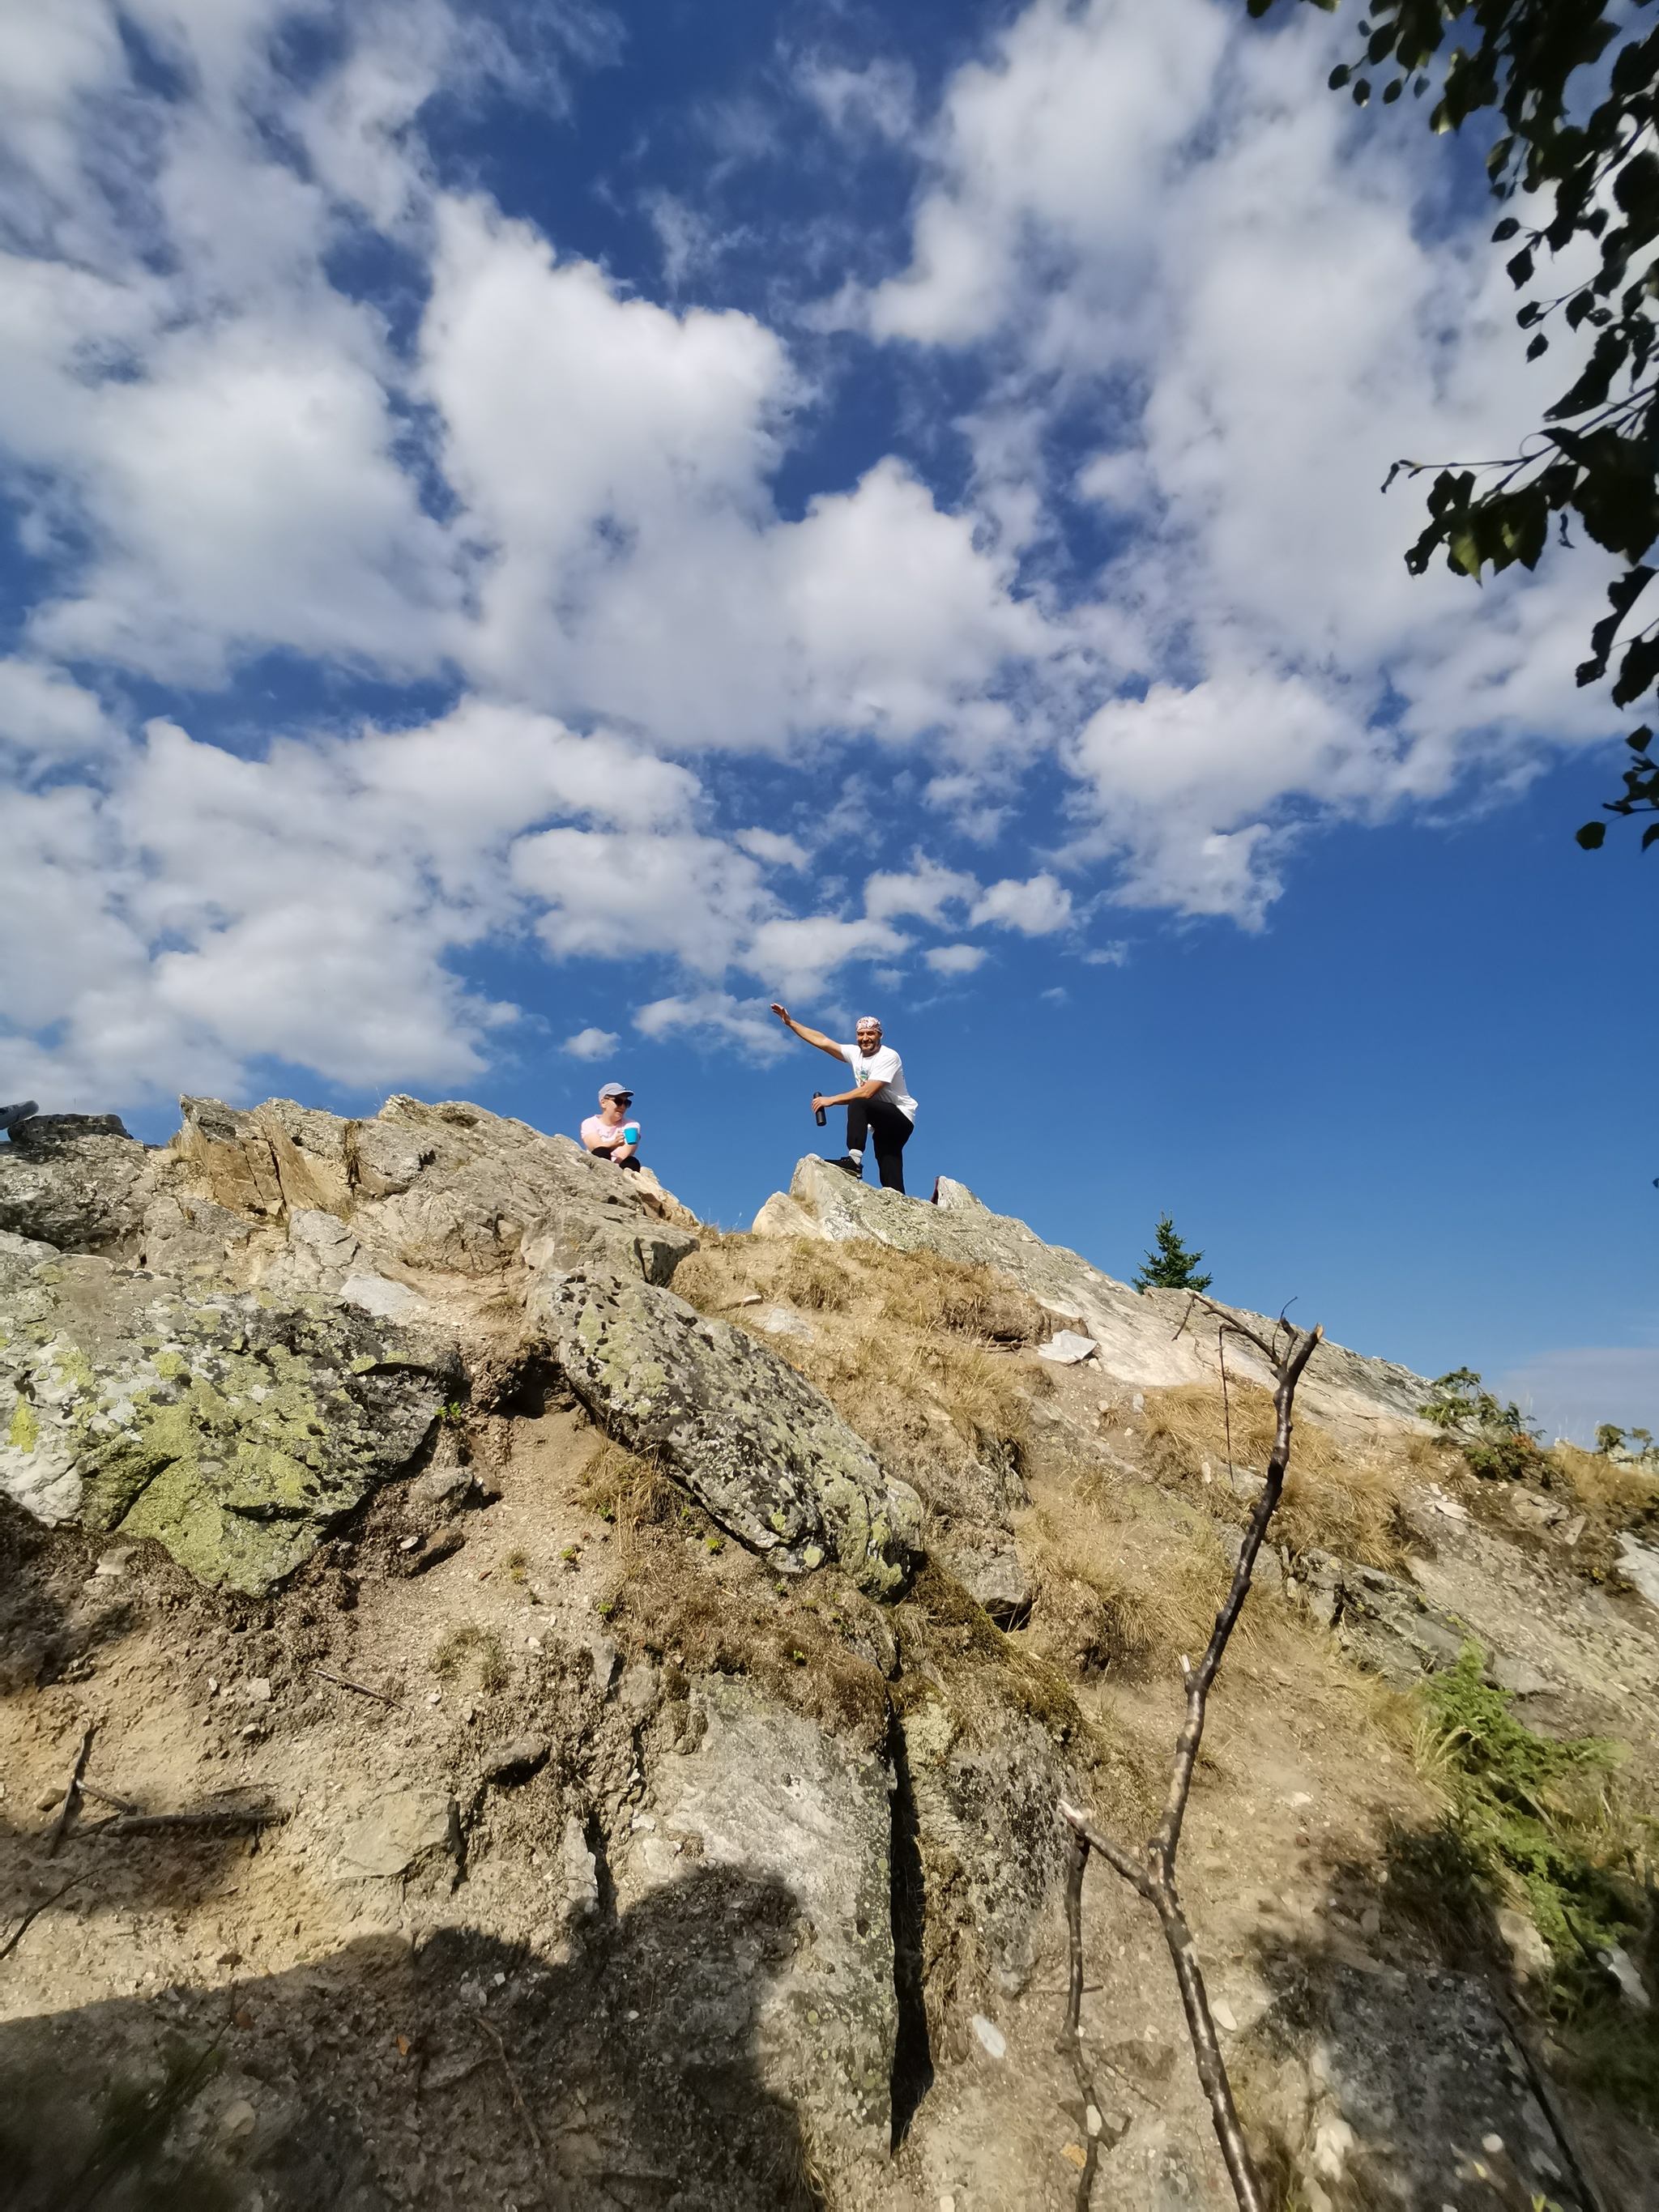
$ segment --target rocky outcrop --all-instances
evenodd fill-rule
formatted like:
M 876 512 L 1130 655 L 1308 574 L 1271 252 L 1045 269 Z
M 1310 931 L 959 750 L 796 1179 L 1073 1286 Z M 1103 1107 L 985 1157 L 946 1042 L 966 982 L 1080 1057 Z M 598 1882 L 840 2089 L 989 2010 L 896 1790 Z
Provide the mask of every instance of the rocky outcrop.
M 108 1262 L 0 1233 L 0 1489 L 39 1519 L 156 1540 L 201 1582 L 261 1594 L 288 1575 L 378 1483 L 407 1465 L 464 1377 L 453 1345 L 443 1338 L 422 1338 L 320 1298 L 284 1306 L 247 1294 L 194 1292 L 121 1274 Z
M 1431 1604 L 1415 1588 L 1375 1567 L 1346 1562 L 1322 1550 L 1310 1549 L 1302 1553 L 1282 1584 L 1288 1599 L 1333 1633 L 1344 1650 L 1397 1688 L 1410 1689 L 1427 1674 L 1452 1668 L 1472 1632 L 1468 1626 Z
M 765 1237 L 810 1237 L 833 1243 L 869 1239 L 901 1251 L 927 1250 L 961 1262 L 988 1266 L 1021 1285 L 1055 1315 L 1095 1342 L 1100 1367 L 1117 1379 L 1139 1388 L 1164 1388 L 1215 1380 L 1214 1324 L 1181 1330 L 1189 1302 L 1184 1292 L 1135 1291 L 1103 1273 L 1074 1251 L 1043 1242 L 1024 1221 L 992 1212 L 965 1185 L 942 1176 L 932 1203 L 862 1183 L 824 1160 L 809 1156 L 798 1164 L 788 1194 L 771 1196 L 755 1218 L 753 1233 Z M 1327 1340 L 1322 1343 L 1304 1376 L 1297 1401 L 1305 1412 L 1338 1432 L 1383 1418 L 1413 1424 L 1431 1388 L 1425 1379 L 1393 1363 L 1354 1353 Z M 1228 1349 L 1228 1368 L 1261 1382 L 1268 1379 L 1251 1352 L 1234 1340 Z M 1240 1318 L 1266 1334 L 1272 1320 L 1241 1310 Z
M 903 1588 L 921 1546 L 921 1504 L 914 1490 L 886 1474 L 870 1449 L 812 1386 L 746 1332 L 702 1315 L 670 1291 L 595 1271 L 549 1273 L 532 1291 L 528 1311 L 569 1383 L 599 1425 L 629 1450 L 653 1456 L 744 1544 L 789 1573 L 810 1571 L 833 1559 L 871 1595 L 891 1596 Z
M 458 1101 L 429 1104 L 398 1095 L 374 1120 L 346 1121 L 276 1099 L 244 1114 L 212 1100 L 183 1099 L 185 1125 L 172 1147 L 191 1192 L 246 1222 L 285 1225 L 286 1243 L 264 1255 L 260 1277 L 279 1289 L 338 1288 L 353 1275 L 385 1271 L 466 1278 L 546 1266 L 605 1265 L 663 1284 L 696 1242 L 693 1217 L 657 1184 L 594 1159 L 573 1140 Z
M 130 1137 L 118 1115 L 35 1115 L 13 1127 L 9 1144 L 0 1145 L 0 1231 L 42 1241 L 71 1252 L 105 1252 L 131 1248 L 141 1236 L 146 1208 L 156 1193 L 157 1172 L 149 1148 Z

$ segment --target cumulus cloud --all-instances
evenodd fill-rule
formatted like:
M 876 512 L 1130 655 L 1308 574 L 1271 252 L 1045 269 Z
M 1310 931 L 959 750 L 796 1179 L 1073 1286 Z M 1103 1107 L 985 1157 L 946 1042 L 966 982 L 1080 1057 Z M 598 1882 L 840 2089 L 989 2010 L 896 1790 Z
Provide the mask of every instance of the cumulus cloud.
M 923 362 L 948 356 L 970 468 L 948 494 L 892 452 L 779 501 L 778 474 L 825 389 L 760 312 L 655 300 L 444 173 L 420 126 L 433 92 L 493 83 L 557 106 L 562 41 L 599 35 L 583 10 L 546 9 L 533 53 L 447 0 L 361 1 L 302 81 L 280 65 L 301 0 L 137 12 L 175 88 L 143 81 L 113 0 L 14 10 L 0 104 L 0 450 L 39 589 L 0 674 L 0 867 L 31 916 L 31 959 L 0 969 L 0 1025 L 26 1088 L 234 1087 L 270 1054 L 343 1081 L 457 1082 L 481 1070 L 515 1012 L 462 980 L 472 949 L 509 937 L 550 957 L 656 963 L 641 1034 L 708 1034 L 725 1049 L 775 1050 L 777 1033 L 736 982 L 799 994 L 860 963 L 890 975 L 918 933 L 1064 933 L 1091 896 L 1260 924 L 1311 826 L 1442 799 L 1475 763 L 1519 781 L 1544 744 L 1601 732 L 1601 709 L 1570 682 L 1601 574 L 1594 554 L 1474 594 L 1443 574 L 1412 583 L 1399 560 L 1414 495 L 1375 496 L 1396 453 L 1499 451 L 1537 408 L 1485 226 L 1422 222 L 1422 138 L 1366 131 L 1323 91 L 1328 32 L 1309 12 L 1267 39 L 1216 0 L 1034 0 L 948 76 L 929 115 L 904 67 L 808 63 L 796 82 L 848 159 L 912 160 L 918 183 L 902 259 L 816 317 Z M 345 732 L 278 716 L 218 747 L 186 707 L 138 726 L 120 702 L 150 685 L 215 685 L 266 653 L 328 685 L 339 674 L 429 686 L 404 718 Z M 744 756 L 805 781 L 851 739 L 914 763 L 908 816 L 872 793 L 789 836 L 741 782 Z M 335 279 L 343 246 L 394 260 L 419 307 L 404 328 Z M 1109 514 L 1112 556 L 1091 576 L 1056 560 L 1073 499 Z M 702 208 L 663 234 L 684 294 L 715 264 Z M 972 872 L 913 850 L 919 806 L 940 836 L 1006 846 Z M 856 823 L 864 895 L 804 872 Z M 983 949 L 953 940 L 921 954 L 934 973 L 970 973 Z
M 964 942 L 930 948 L 924 955 L 926 964 L 936 973 L 942 975 L 962 975 L 973 973 L 988 956 L 985 949 Z
M 792 1042 L 763 999 L 738 999 L 727 993 L 713 991 L 671 995 L 641 1006 L 633 1017 L 639 1033 L 653 1040 L 680 1034 L 710 1051 L 727 1051 L 735 1044 L 747 1059 L 765 1062 L 782 1056 Z
M 597 1060 L 610 1057 L 620 1042 L 619 1033 L 589 1025 L 568 1037 L 561 1048 L 568 1055 L 584 1060 Z
M 986 889 L 974 904 L 969 918 L 975 926 L 988 922 L 1031 936 L 1051 934 L 1069 926 L 1072 920 L 1072 896 L 1050 872 L 1043 872 L 1024 882 L 1006 878 Z
M 946 904 L 964 905 L 975 897 L 980 887 L 973 875 L 947 869 L 917 854 L 908 872 L 878 872 L 867 878 L 864 893 L 866 914 L 881 921 L 904 915 L 937 924 Z

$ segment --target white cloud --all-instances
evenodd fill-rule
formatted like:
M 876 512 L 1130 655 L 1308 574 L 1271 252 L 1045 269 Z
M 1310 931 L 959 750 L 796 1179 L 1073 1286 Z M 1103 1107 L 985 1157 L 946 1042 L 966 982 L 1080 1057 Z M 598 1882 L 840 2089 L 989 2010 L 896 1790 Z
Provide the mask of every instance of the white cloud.
M 976 901 L 969 917 L 975 927 L 988 922 L 1017 930 L 1029 936 L 1049 934 L 1069 927 L 1073 917 L 1071 893 L 1045 871 L 1024 882 L 1006 878 L 988 888 Z
M 58 670 L 39 663 L 14 658 L 0 660 L 0 745 L 10 745 L 36 769 L 70 763 L 88 763 L 105 757 L 121 742 L 118 727 L 109 720 L 99 700 Z
M 1308 825 L 1441 799 L 1476 759 L 1517 781 L 1542 744 L 1601 732 L 1606 717 L 1570 680 L 1601 578 L 1595 555 L 1475 594 L 1442 574 L 1413 583 L 1399 559 L 1417 494 L 1375 495 L 1397 453 L 1498 451 L 1538 407 L 1485 230 L 1419 221 L 1425 143 L 1356 122 L 1323 88 L 1327 29 L 1298 19 L 1268 38 L 1213 0 L 1035 0 L 951 79 L 925 125 L 903 70 L 810 64 L 798 82 L 855 152 L 876 137 L 921 159 L 908 262 L 839 311 L 886 343 L 975 353 L 983 392 L 960 420 L 974 470 L 949 502 L 892 453 L 782 513 L 773 484 L 811 390 L 783 337 L 756 313 L 662 306 L 437 175 L 419 118 L 436 87 L 556 82 L 556 58 L 514 59 L 478 10 L 366 0 L 338 15 L 336 57 L 296 87 L 276 62 L 302 0 L 139 7 L 185 89 L 166 98 L 137 84 L 111 0 L 11 6 L 0 114 L 9 162 L 0 179 L 0 441 L 27 553 L 55 578 L 0 673 L 0 867 L 31 928 L 31 959 L 0 969 L 0 1012 L 28 1088 L 225 1086 L 270 1053 L 344 1081 L 459 1081 L 480 1070 L 512 1013 L 458 981 L 458 958 L 495 935 L 533 935 L 550 955 L 659 963 L 647 1035 L 695 1025 L 747 1048 L 771 1031 L 730 982 L 817 993 L 842 967 L 906 955 L 899 921 L 1054 934 L 1079 920 L 1060 875 L 1091 871 L 1120 902 L 1261 920 Z M 112 706 L 131 675 L 209 684 L 262 653 L 300 656 L 310 672 L 452 682 L 461 702 L 416 729 L 260 732 L 242 757 L 163 720 L 135 734 Z M 873 769 L 801 835 L 722 826 L 765 810 L 702 756 L 764 753 L 813 772 L 848 734 L 912 756 L 921 805 L 969 839 L 1022 841 L 993 885 L 928 857 L 880 869 L 900 817 Z M 331 280 L 331 253 L 371 225 L 429 291 L 412 351 Z M 1067 602 L 1049 579 L 1062 490 L 1110 509 L 1113 560 Z M 842 840 L 868 874 L 860 915 L 842 881 L 789 882 Z M 689 285 L 702 248 L 685 227 L 663 234 Z M 966 972 L 973 945 L 925 953 L 935 972 Z M 1100 422 L 1100 452 L 1079 459 L 1077 422 Z M 1059 770 L 1065 835 L 1046 819 Z
M 613 1054 L 620 1041 L 619 1033 L 589 1025 L 564 1040 L 561 1049 L 568 1055 L 584 1060 L 596 1060 L 606 1058 Z
M 762 999 L 739 1000 L 724 991 L 668 996 L 641 1007 L 635 1015 L 635 1027 L 652 1040 L 682 1033 L 710 1051 L 723 1051 L 736 1044 L 746 1057 L 763 1063 L 781 1057 L 794 1042 Z
M 907 915 L 937 923 L 946 904 L 965 904 L 976 896 L 980 885 L 972 875 L 953 871 L 916 854 L 908 872 L 877 872 L 866 878 L 864 897 L 866 915 L 886 921 L 896 915 Z
M 737 832 L 732 840 L 738 848 L 768 865 L 804 869 L 809 865 L 809 854 L 796 839 L 781 834 L 757 828 Z
M 988 956 L 983 948 L 963 943 L 929 948 L 924 956 L 927 965 L 936 973 L 944 975 L 963 975 L 973 973 Z

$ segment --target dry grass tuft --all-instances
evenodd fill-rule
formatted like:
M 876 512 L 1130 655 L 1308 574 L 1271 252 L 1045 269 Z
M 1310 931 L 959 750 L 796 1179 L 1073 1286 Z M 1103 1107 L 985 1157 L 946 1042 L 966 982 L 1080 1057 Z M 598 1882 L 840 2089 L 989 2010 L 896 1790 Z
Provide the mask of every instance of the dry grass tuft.
M 1604 1454 L 1588 1452 L 1569 1443 L 1557 1443 L 1547 1456 L 1561 1472 L 1580 1506 L 1614 1528 L 1637 1527 L 1659 1517 L 1659 1473 L 1630 1462 L 1617 1461 Z
M 1294 1424 L 1290 1469 L 1274 1526 L 1275 1539 L 1297 1551 L 1316 1547 L 1383 1569 L 1396 1570 L 1404 1559 L 1410 1531 L 1402 1511 L 1413 1471 L 1411 1451 L 1348 1454 L 1322 1426 L 1303 1417 Z M 1210 1480 L 1212 1510 L 1226 1510 L 1230 1498 L 1242 1521 L 1250 1501 L 1229 1492 L 1227 1412 L 1231 1412 L 1232 1468 L 1239 1474 L 1264 1476 L 1276 1431 L 1271 1393 L 1242 1377 L 1229 1381 L 1226 1410 L 1218 1385 L 1194 1384 L 1146 1394 L 1146 1446 L 1151 1469 L 1163 1480 Z
M 462 1623 L 449 1631 L 436 1646 L 428 1662 L 432 1672 L 446 1680 L 470 1674 L 477 1691 L 495 1694 L 507 1686 L 511 1674 L 498 1636 L 473 1623 Z
M 839 1245 L 731 1237 L 714 1239 L 677 1270 L 675 1288 L 702 1310 L 743 1323 L 743 1297 L 753 1295 L 786 1302 L 813 1316 L 812 1340 L 767 1337 L 768 1346 L 814 1383 L 887 1464 L 928 1496 L 942 1468 L 959 1476 L 976 1466 L 1018 1466 L 1032 1396 L 1053 1387 L 1047 1370 L 1009 1358 L 1009 1351 L 1046 1340 L 1054 1322 L 1042 1307 L 987 1268 L 966 1266 L 927 1253 L 901 1254 L 873 1243 Z
M 1039 1579 L 1039 1593 L 1032 1620 L 1040 1641 L 1066 1666 L 1085 1676 L 1114 1668 L 1133 1674 L 1170 1671 L 1182 1651 L 1193 1654 L 1204 1648 L 1231 1580 L 1231 1569 L 1208 1517 L 1153 1486 L 1090 1469 L 1050 1492 L 1027 1517 L 1021 1531 L 1023 1551 Z

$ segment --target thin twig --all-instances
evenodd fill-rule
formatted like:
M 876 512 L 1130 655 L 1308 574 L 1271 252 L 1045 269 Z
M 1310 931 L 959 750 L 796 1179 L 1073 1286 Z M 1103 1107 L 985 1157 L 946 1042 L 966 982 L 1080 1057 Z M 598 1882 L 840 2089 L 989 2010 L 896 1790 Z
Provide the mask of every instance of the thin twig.
M 549 2182 L 545 2154 L 540 2136 L 521 2093 L 507 2054 L 504 2040 L 490 2021 L 481 2013 L 474 2012 L 471 2016 L 495 2045 L 514 2107 L 522 2121 L 533 2147 L 542 2181 L 544 2198 L 548 2192 Z
M 80 1803 L 82 1780 L 95 1733 L 95 1723 L 85 1729 L 73 1771 L 57 1819 L 47 1843 L 46 1856 L 53 1856 L 69 1828 Z
M 313 1666 L 313 1671 L 327 1680 L 386 1705 L 396 1708 L 399 1700 L 368 1686 L 335 1674 L 319 1666 Z
M 15 1950 L 33 1920 L 87 1878 L 85 1874 L 73 1877 L 47 1898 L 38 1903 L 25 1912 L 16 1929 L 0 1948 L 0 1960 L 6 1958 Z
M 83 1779 L 80 1786 L 82 1796 L 92 1798 L 125 1814 L 136 1814 L 141 1810 L 137 1803 L 123 1799 L 92 1784 Z
M 1266 2201 L 1237 2112 L 1190 1929 L 1182 1911 L 1176 1880 L 1176 1861 L 1206 1720 L 1207 1697 L 1249 1589 L 1254 1565 L 1280 1496 L 1289 1462 L 1294 1398 L 1297 1382 L 1323 1333 L 1317 1328 L 1304 1334 L 1281 1314 L 1270 1342 L 1227 1310 L 1194 1292 L 1188 1306 L 1202 1305 L 1218 1320 L 1218 1352 L 1231 1331 L 1257 1347 L 1274 1373 L 1275 1434 L 1266 1483 L 1244 1535 L 1229 1593 L 1216 1618 L 1208 1646 L 1196 1668 L 1184 1654 L 1181 1660 L 1187 1711 L 1176 1747 L 1163 1814 L 1138 1858 L 1121 1850 L 1080 1811 L 1062 1801 L 1058 1810 L 1074 1836 L 1072 1875 L 1078 1893 L 1073 1925 L 1072 2003 L 1080 2001 L 1082 1975 L 1080 1905 L 1082 1874 L 1089 1848 L 1098 1851 L 1157 1911 L 1174 1967 L 1198 2071 L 1240 2212 L 1266 2212 Z M 1282 1354 L 1278 1348 L 1281 1329 L 1287 1338 Z M 1068 1887 L 1068 1918 L 1074 1909 Z
M 1076 2188 L 1076 2212 L 1088 2212 L 1098 2161 L 1100 2114 L 1094 2084 L 1084 2061 L 1081 2039 L 1080 2012 L 1085 1978 L 1082 1940 L 1082 1892 L 1090 1848 L 1088 1838 L 1073 1830 L 1070 1841 L 1066 1897 L 1070 1966 L 1065 2039 L 1084 2102 L 1084 2163 Z
M 1224 1328 L 1218 1328 L 1218 1351 L 1224 1409 L 1230 1492 L 1236 1492 L 1237 1486 L 1231 1437 L 1231 1421 L 1230 1401 L 1224 1360 Z

